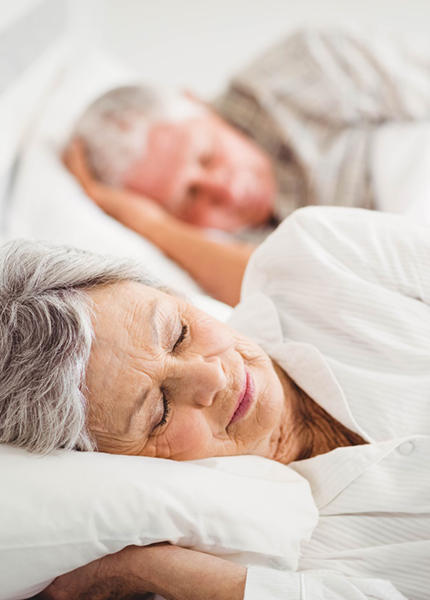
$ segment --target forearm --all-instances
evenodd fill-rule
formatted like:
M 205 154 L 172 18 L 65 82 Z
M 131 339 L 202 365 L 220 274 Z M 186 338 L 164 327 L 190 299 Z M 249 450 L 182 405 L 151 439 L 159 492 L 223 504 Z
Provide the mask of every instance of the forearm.
M 190 273 L 203 289 L 216 298 L 234 307 L 239 301 L 241 286 L 246 266 L 255 247 L 245 244 L 223 243 L 212 240 L 202 231 L 191 225 L 177 221 L 169 221 L 153 233 L 154 241 L 158 247 Z
M 139 552 L 142 548 L 132 547 L 128 549 L 129 566 L 136 578 L 143 577 L 143 588 L 161 595 L 167 600 L 243 600 L 246 580 L 246 568 L 210 555 L 170 545 L 153 546 L 150 552 Z
M 116 216 L 122 223 L 144 236 L 156 245 L 170 258 L 176 262 L 182 267 L 212 296 L 234 307 L 239 302 L 241 285 L 246 266 L 255 247 L 250 245 L 237 243 L 221 243 L 210 239 L 203 231 L 196 227 L 180 221 L 167 215 L 161 218 L 148 219 L 147 211 L 136 202 L 132 210 L 124 210 Z

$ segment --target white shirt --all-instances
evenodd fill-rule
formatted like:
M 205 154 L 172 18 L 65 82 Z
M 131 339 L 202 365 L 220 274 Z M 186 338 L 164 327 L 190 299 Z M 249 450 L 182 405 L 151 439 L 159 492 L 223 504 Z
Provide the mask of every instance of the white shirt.
M 370 445 L 337 449 L 327 454 L 292 464 L 294 468 L 309 480 L 320 512 L 319 523 L 310 541 L 302 545 L 298 571 L 291 572 L 249 567 L 244 600 L 398 600 L 428 600 L 430 591 L 430 228 L 397 216 L 352 209 L 312 207 L 296 211 L 260 246 L 251 259 L 244 278 L 241 302 L 234 311 L 229 323 L 259 343 L 304 391 L 340 422 L 366 439 Z

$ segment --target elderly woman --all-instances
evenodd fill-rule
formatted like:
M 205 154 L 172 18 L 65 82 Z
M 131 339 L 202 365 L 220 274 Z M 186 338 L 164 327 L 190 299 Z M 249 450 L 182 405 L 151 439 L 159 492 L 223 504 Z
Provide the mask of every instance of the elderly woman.
M 252 256 L 243 281 L 242 298 L 228 325 L 221 324 L 191 305 L 186 299 L 153 283 L 134 267 L 76 251 L 53 248 L 29 242 L 16 242 L 3 248 L 0 262 L 2 306 L 0 440 L 43 453 L 59 447 L 185 460 L 219 455 L 254 454 L 290 464 L 309 480 L 321 517 L 311 540 L 303 546 L 298 573 L 244 567 L 207 555 L 165 544 L 143 548 L 131 547 L 56 580 L 46 593 L 46 598 L 124 598 L 149 591 L 180 600 L 277 600 L 334 599 L 425 600 L 430 584 L 430 399 L 430 246 L 428 228 L 391 216 L 351 209 L 309 208 L 297 212 L 277 229 Z

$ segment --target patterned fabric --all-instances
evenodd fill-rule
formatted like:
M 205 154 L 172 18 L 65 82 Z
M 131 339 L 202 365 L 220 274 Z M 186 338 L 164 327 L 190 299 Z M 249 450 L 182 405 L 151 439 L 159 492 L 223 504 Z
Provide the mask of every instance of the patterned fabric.
M 429 226 L 398 216 L 357 209 L 310 207 L 295 212 L 254 252 L 246 269 L 240 303 L 234 309 L 228 323 L 258 343 L 310 397 L 346 427 L 361 435 L 369 444 L 343 448 L 290 465 L 309 481 L 319 513 L 319 522 L 310 540 L 303 544 L 297 572 L 249 567 L 244 600 L 428 600 L 430 593 L 430 245 Z
M 304 30 L 291 35 L 271 49 L 233 79 L 227 92 L 213 105 L 224 118 L 252 138 L 273 158 L 279 191 L 276 203 L 276 215 L 281 221 L 294 210 L 305 205 L 339 205 L 374 209 L 375 201 L 370 172 L 372 137 L 385 122 L 423 120 L 430 119 L 430 46 L 422 41 L 389 38 L 367 39 L 357 32 L 334 30 Z

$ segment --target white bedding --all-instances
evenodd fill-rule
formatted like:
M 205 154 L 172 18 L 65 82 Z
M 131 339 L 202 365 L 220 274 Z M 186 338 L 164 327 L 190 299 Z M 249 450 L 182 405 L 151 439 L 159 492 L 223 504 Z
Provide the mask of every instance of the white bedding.
M 222 457 L 183 463 L 144 457 L 129 457 L 99 453 L 57 452 L 43 458 L 16 448 L 0 445 L 1 484 L 0 489 L 0 514 L 8 516 L 0 521 L 0 600 L 19 600 L 30 597 L 44 589 L 55 577 L 130 545 L 145 545 L 167 540 L 172 543 L 221 556 L 234 562 L 293 570 L 297 568 L 301 541 L 308 540 L 317 523 L 318 513 L 307 481 L 290 468 L 257 456 Z
M 7 238 L 30 237 L 76 246 L 97 252 L 126 256 L 140 260 L 156 275 L 168 284 L 192 295 L 201 291 L 187 273 L 166 257 L 153 245 L 106 215 L 87 198 L 79 185 L 69 173 L 60 160 L 60 153 L 70 134 L 75 119 L 91 100 L 104 90 L 130 80 L 133 75 L 115 60 L 99 52 L 93 52 L 85 61 L 70 67 L 67 75 L 48 103 L 38 125 L 36 132 L 23 155 L 13 192 L 8 223 Z M 211 307 L 222 319 L 229 315 L 229 310 L 224 306 L 209 299 L 203 299 L 206 308 Z
M 94 251 L 132 257 L 145 262 L 150 270 L 168 284 L 196 296 L 199 305 L 219 318 L 226 319 L 230 312 L 229 308 L 199 293 L 199 288 L 183 270 L 169 260 L 154 246 L 108 217 L 87 199 L 79 186 L 62 165 L 58 155 L 70 132 L 74 120 L 90 100 L 109 87 L 129 80 L 132 75 L 128 70 L 111 58 L 99 53 L 94 53 L 75 66 L 72 62 L 67 75 L 51 97 L 34 136 L 23 155 L 13 194 L 7 234 L 8 239 L 25 236 L 73 245 Z M 430 220 L 430 124 L 417 126 L 389 126 L 376 136 L 371 161 L 372 174 L 380 209 L 394 212 L 407 212 L 422 219 Z M 53 574 L 47 574 L 46 579 L 50 579 Z
M 430 122 L 415 122 L 392 123 L 381 127 L 375 136 L 371 157 L 373 183 L 376 195 L 377 208 L 383 211 L 407 215 L 425 222 L 430 222 Z

